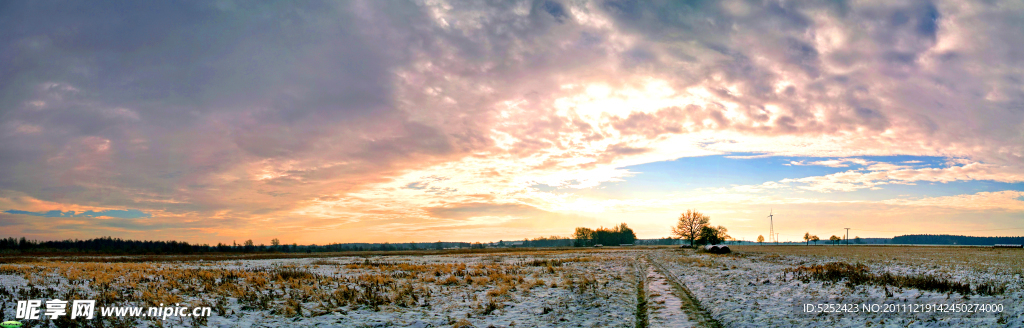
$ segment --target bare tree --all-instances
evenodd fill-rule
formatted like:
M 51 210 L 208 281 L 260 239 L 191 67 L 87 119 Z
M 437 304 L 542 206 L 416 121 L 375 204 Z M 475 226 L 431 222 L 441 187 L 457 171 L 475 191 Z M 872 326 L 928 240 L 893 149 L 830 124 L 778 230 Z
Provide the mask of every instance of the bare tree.
M 811 241 L 815 242 L 815 244 L 821 239 L 818 236 L 814 235 L 812 236 L 811 237 Z
M 765 240 L 763 236 L 764 235 L 759 235 L 757 238 L 757 242 L 763 245 L 764 240 Z
M 680 215 L 676 226 L 672 227 L 672 234 L 681 238 L 690 239 L 691 247 L 695 247 L 695 240 L 703 227 L 707 226 L 710 217 L 694 210 L 688 210 Z
M 810 236 L 809 232 L 805 232 L 805 234 L 803 238 L 805 241 L 808 246 L 811 239 L 811 234 Z
M 841 239 L 841 238 L 835 235 L 832 235 L 829 239 L 831 242 L 832 240 L 833 245 L 837 244 Z

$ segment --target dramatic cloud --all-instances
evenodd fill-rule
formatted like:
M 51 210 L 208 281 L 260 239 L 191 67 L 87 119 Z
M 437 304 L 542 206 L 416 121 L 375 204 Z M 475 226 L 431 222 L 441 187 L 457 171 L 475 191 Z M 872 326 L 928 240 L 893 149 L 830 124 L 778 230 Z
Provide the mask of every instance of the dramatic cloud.
M 484 240 L 570 233 L 564 226 L 629 222 L 627 210 L 636 212 L 641 237 L 664 236 L 664 226 L 686 203 L 661 201 L 671 193 L 687 194 L 705 186 L 679 186 L 658 196 L 614 187 L 644 174 L 625 167 L 705 155 L 732 154 L 731 159 L 800 157 L 775 166 L 844 170 L 755 179 L 706 196 L 761 205 L 797 198 L 815 206 L 838 204 L 834 194 L 919 182 L 999 182 L 1015 193 L 1024 179 L 1024 27 L 1024 6 L 1014 2 L 834 2 L 726 1 L 701 3 L 622 1 L 441 1 L 399 2 L 362 1 L 259 4 L 241 1 L 93 4 L 38 1 L 6 4 L 0 14 L 0 212 L 0 232 L 43 238 L 88 237 L 164 238 L 213 243 L 243 237 L 319 242 L 458 239 Z M 946 159 L 951 163 L 936 166 L 874 157 L 901 155 Z M 920 198 L 875 205 L 928 211 Z M 973 190 L 945 196 L 969 200 Z M 708 200 L 721 214 L 730 205 Z M 55 219 L 44 223 L 26 217 L 35 215 Z M 559 223 L 545 229 L 544 219 Z

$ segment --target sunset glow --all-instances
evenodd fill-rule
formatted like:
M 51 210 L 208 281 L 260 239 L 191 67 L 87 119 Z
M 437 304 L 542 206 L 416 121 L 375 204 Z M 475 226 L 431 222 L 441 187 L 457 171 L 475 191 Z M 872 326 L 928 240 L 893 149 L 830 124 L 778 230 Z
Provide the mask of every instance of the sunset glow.
M 903 234 L 1024 235 L 1024 78 L 1024 6 L 1019 3 L 885 1 L 838 3 L 716 1 L 693 5 L 626 1 L 523 1 L 490 3 L 442 1 L 352 1 L 264 6 L 248 2 L 130 2 L 116 8 L 36 2 L 12 3 L 0 11 L 0 225 L 3 235 L 45 240 L 107 236 L 212 243 L 249 239 L 268 245 L 273 237 L 287 244 L 365 242 L 496 241 L 572 234 L 574 227 L 609 227 L 626 221 L 640 239 L 667 237 L 680 212 L 696 208 L 741 240 L 768 234 L 770 210 L 781 240 L 800 241 L 806 230 L 821 236 L 890 237 Z

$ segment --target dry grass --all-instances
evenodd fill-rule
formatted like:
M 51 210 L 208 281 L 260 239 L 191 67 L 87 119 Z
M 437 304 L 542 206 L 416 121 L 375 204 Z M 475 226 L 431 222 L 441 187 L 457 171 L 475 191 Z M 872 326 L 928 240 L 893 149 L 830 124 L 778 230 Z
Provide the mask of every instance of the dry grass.
M 0 288 L 0 302 L 30 298 L 96 299 L 99 306 L 127 305 L 150 306 L 179 303 L 183 306 L 211 306 L 217 315 L 232 316 L 229 299 L 236 299 L 242 311 L 266 311 L 283 316 L 305 316 L 361 308 L 398 310 L 417 307 L 452 306 L 439 300 L 466 298 L 482 313 L 489 314 L 502 308 L 520 293 L 529 293 L 530 289 L 550 286 L 564 288 L 580 294 L 593 293 L 598 287 L 597 277 L 579 274 L 576 265 L 586 265 L 595 260 L 589 256 L 576 256 L 578 250 L 560 251 L 547 249 L 542 251 L 530 250 L 505 257 L 496 256 L 471 263 L 432 263 L 403 258 L 380 257 L 372 259 L 326 258 L 309 261 L 304 265 L 284 265 L 264 267 L 248 267 L 236 257 L 230 262 L 196 262 L 170 263 L 160 260 L 145 262 L 124 261 L 119 263 L 42 261 L 12 264 L 0 264 L 0 274 L 15 275 L 28 280 L 27 287 Z M 88 286 L 88 288 L 71 288 L 67 286 Z M 61 292 L 55 286 L 65 286 Z M 321 272 L 339 272 L 325 275 Z M 483 300 L 477 301 L 477 292 Z
M 481 254 L 512 255 L 529 254 L 535 256 L 543 256 L 570 253 L 589 253 L 615 251 L 615 248 L 600 250 L 585 248 L 566 247 L 550 248 L 528 248 L 496 248 L 474 249 L 440 250 L 369 251 L 330 252 L 316 253 L 210 253 L 187 255 L 119 255 L 64 253 L 21 253 L 12 255 L 6 254 L 0 257 L 0 263 L 70 262 L 132 263 L 153 262 L 185 262 L 278 259 L 355 257 L 388 256 L 463 255 Z M 328 262 L 321 263 L 333 264 Z
M 835 260 L 868 264 L 901 264 L 926 268 L 933 268 L 963 266 L 994 273 L 1011 274 L 1024 272 L 1024 249 L 998 249 L 987 247 L 907 246 L 859 245 L 841 246 L 763 246 L 741 245 L 732 247 L 734 252 L 745 255 L 758 254 L 765 260 L 771 260 L 774 255 L 790 255 L 816 257 L 829 257 Z
M 860 264 L 853 265 L 843 262 L 832 262 L 821 265 L 803 266 L 786 270 L 785 274 L 806 282 L 812 279 L 834 283 L 842 281 L 849 287 L 864 284 L 905 288 L 912 288 L 946 293 L 955 292 L 963 295 L 978 294 L 989 295 L 1002 294 L 1005 290 L 1005 285 L 996 286 L 985 284 L 977 286 L 972 290 L 970 284 L 952 280 L 932 275 L 900 275 L 887 272 L 879 274 L 871 274 L 867 266 Z

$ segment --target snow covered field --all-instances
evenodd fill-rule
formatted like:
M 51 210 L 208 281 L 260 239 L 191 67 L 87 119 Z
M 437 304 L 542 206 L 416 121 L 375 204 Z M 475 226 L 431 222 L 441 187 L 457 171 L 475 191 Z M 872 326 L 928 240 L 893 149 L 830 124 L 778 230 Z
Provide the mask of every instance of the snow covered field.
M 691 251 L 652 252 L 652 256 L 688 287 L 701 303 L 719 322 L 728 327 L 857 327 L 874 326 L 921 327 L 953 327 L 1024 326 L 1024 295 L 1019 258 L 1024 252 L 1012 250 L 1002 256 L 990 256 L 991 249 L 929 249 L 927 253 L 912 250 L 910 254 L 891 255 L 907 250 L 891 248 L 854 248 L 853 252 L 837 247 L 810 247 L 788 246 L 774 247 L 734 247 L 735 253 L 727 255 L 698 254 Z M 949 281 L 966 283 L 973 287 L 987 285 L 1001 287 L 1001 292 L 994 295 L 964 294 L 866 284 L 849 286 L 844 279 L 836 282 L 796 279 L 793 270 L 802 266 L 806 268 L 836 262 L 862 263 L 872 272 L 906 276 L 928 275 Z M 946 303 L 999 303 L 1005 305 L 1005 312 L 998 314 L 981 314 L 965 315 L 946 313 L 857 313 L 805 315 L 793 306 L 800 304 L 845 304 L 866 302 L 891 302 L 899 304 Z M 964 255 L 957 259 L 953 254 Z
M 96 299 L 99 306 L 178 304 L 189 307 L 211 306 L 212 318 L 122 318 L 75 322 L 89 326 L 238 327 L 320 326 L 358 327 L 636 327 L 638 318 L 651 327 L 725 326 L 729 327 L 996 326 L 1024 327 L 1024 288 L 1019 250 L 934 248 L 915 250 L 788 246 L 780 247 L 745 246 L 728 255 L 713 255 L 672 248 L 620 248 L 524 251 L 511 250 L 501 253 L 371 256 L 124 263 L 44 261 L 0 265 L 0 293 L 5 321 L 14 317 L 16 299 Z M 866 300 L 912 303 L 933 300 L 945 302 L 996 302 L 1004 305 L 1004 313 L 983 315 L 862 313 L 809 315 L 800 313 L 797 305 L 809 302 L 841 303 Z M 918 277 L 918 280 L 898 280 L 905 286 L 822 280 L 818 275 L 825 264 L 843 262 L 866 272 L 865 277 Z M 930 291 L 936 280 L 963 283 L 971 292 Z M 28 326 L 65 326 L 70 322 L 22 320 Z
M 368 327 L 471 327 L 630 327 L 635 321 L 637 278 L 633 267 L 635 251 L 589 251 L 585 252 L 545 252 L 451 255 L 349 257 L 198 262 L 139 263 L 99 263 L 49 262 L 0 265 L 4 319 L 14 318 L 14 299 L 96 299 L 100 305 L 152 306 L 160 303 L 212 307 L 214 315 L 206 320 L 183 318 L 156 319 L 140 318 L 131 320 L 127 326 L 177 326 L 252 327 L 309 326 Z M 25 323 L 49 323 L 26 319 Z

